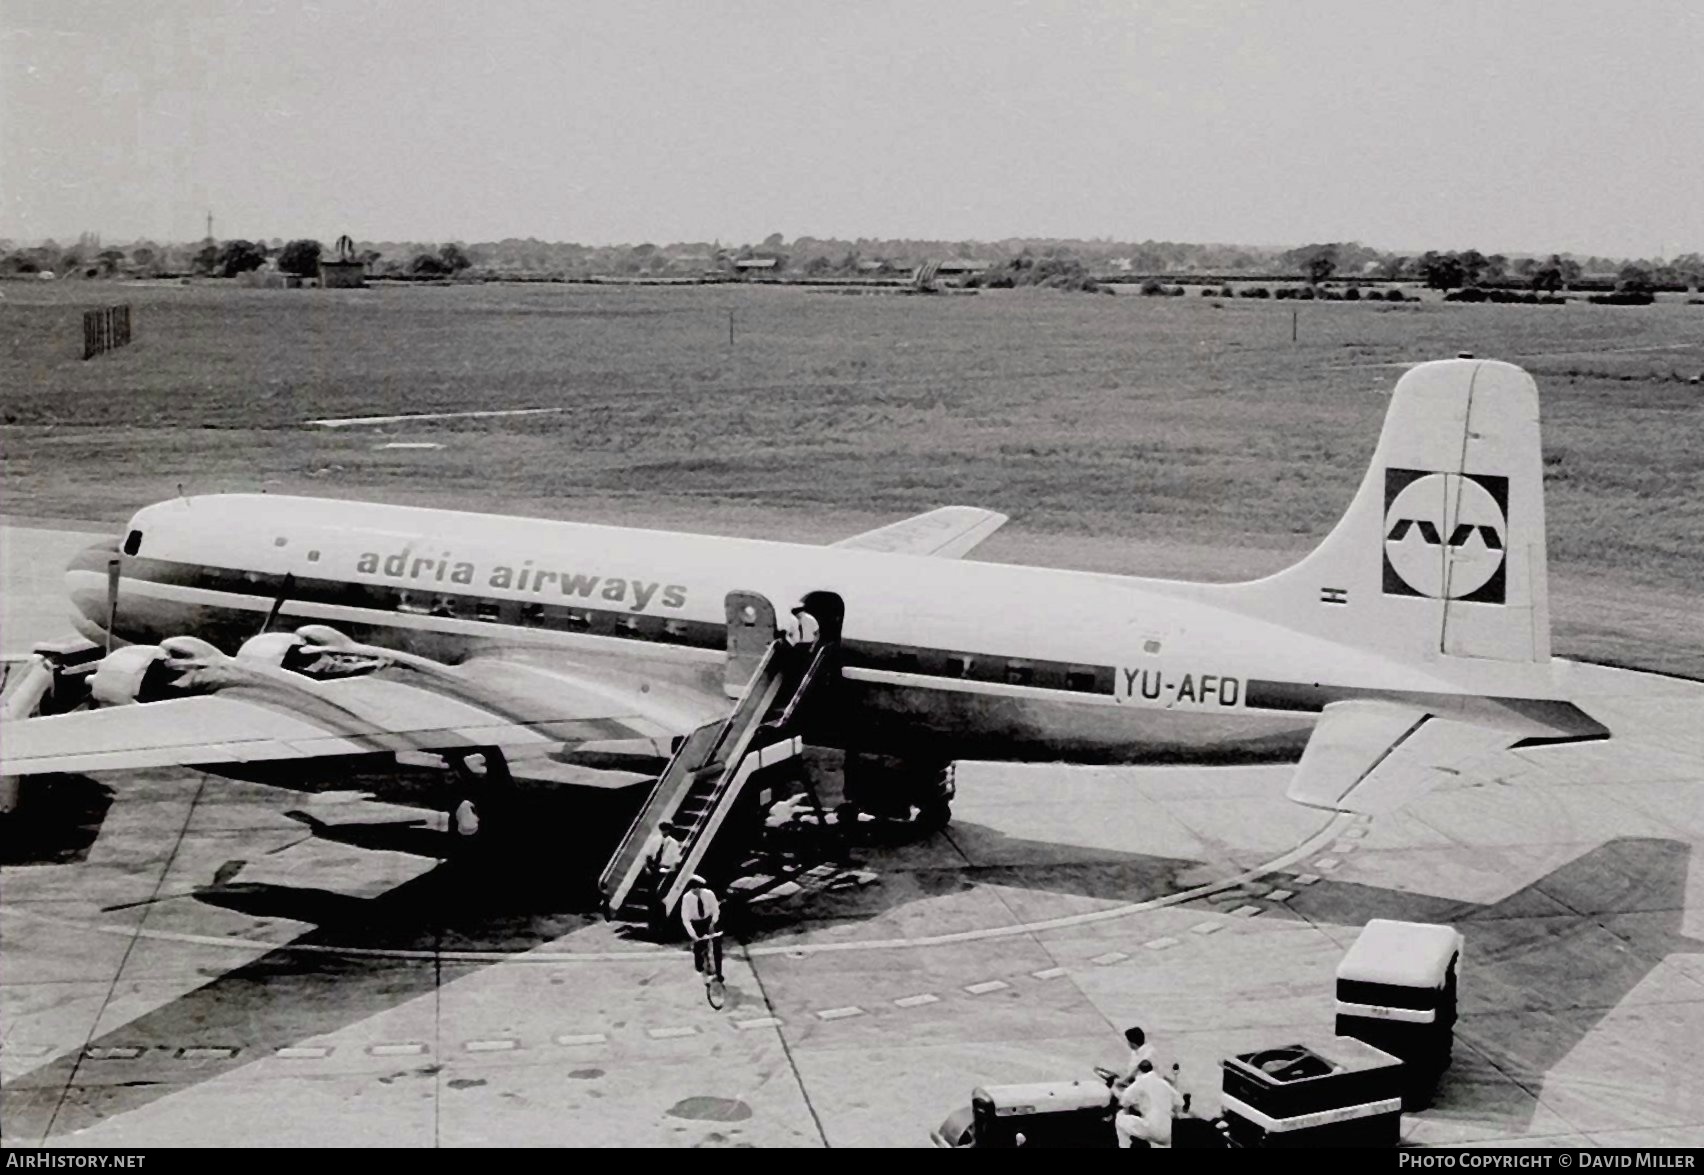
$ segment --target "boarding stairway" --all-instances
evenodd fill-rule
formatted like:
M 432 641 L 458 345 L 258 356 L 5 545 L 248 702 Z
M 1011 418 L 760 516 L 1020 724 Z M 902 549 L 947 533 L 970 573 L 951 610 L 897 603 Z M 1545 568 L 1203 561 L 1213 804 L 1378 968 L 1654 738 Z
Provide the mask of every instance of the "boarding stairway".
M 804 702 L 826 681 L 837 677 L 837 636 L 826 632 L 807 648 L 799 648 L 778 637 L 770 642 L 727 718 L 694 729 L 678 746 L 598 880 L 606 916 L 619 916 L 628 905 L 644 906 L 654 899 L 645 883 L 647 868 L 661 829 L 668 824 L 685 830 L 681 865 L 666 881 L 656 898 L 665 917 L 673 914 L 684 894 L 688 878 L 700 871 L 713 846 L 750 822 L 730 819 L 756 773 L 800 755 L 802 740 L 795 734 Z

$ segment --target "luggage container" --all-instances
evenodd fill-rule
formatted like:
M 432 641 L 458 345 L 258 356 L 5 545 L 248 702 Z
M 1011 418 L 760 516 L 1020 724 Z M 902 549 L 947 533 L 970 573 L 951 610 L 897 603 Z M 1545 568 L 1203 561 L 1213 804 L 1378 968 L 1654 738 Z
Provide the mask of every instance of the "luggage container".
M 1242 1147 L 1267 1148 L 1395 1146 L 1400 1137 L 1402 1060 L 1359 1040 L 1342 1036 L 1250 1052 L 1222 1061 L 1222 1106 L 1231 1144 Z
M 1450 1062 L 1457 1009 L 1457 975 L 1464 939 L 1452 926 L 1381 920 L 1369 921 L 1338 967 L 1336 974 L 1336 1033 L 1361 1040 L 1405 1061 L 1404 1104 L 1411 1110 L 1429 1103 L 1440 1075 Z

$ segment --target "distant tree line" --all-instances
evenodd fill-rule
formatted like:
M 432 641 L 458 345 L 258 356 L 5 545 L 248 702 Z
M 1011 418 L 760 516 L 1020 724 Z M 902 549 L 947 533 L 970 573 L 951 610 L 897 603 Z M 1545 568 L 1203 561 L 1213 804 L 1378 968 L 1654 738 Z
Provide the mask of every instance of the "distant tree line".
M 1109 282 L 1186 277 L 1299 280 L 1316 289 L 1327 283 L 1416 282 L 1441 291 L 1478 288 L 1517 289 L 1548 295 L 1583 289 L 1631 294 L 1704 287 L 1704 254 L 1693 252 L 1669 259 L 1625 259 L 1559 254 L 1515 257 L 1473 249 L 1425 252 L 1417 256 L 1380 251 L 1356 242 L 1323 242 L 1287 249 L 1149 241 L 1011 238 L 1000 241 L 794 238 L 773 233 L 756 244 L 728 245 L 714 241 L 598 246 L 514 238 L 480 243 L 361 242 L 357 254 L 374 276 L 407 279 L 477 278 L 551 280 L 599 277 L 697 279 L 733 276 L 745 259 L 773 259 L 772 274 L 816 280 L 900 278 L 927 262 L 960 262 L 975 275 L 967 284 L 1092 289 Z M 208 276 L 231 277 L 268 267 L 299 277 L 313 277 L 326 250 L 318 240 L 242 239 L 173 244 L 145 241 L 107 248 L 91 233 L 72 245 L 0 243 L 0 276 L 53 272 L 58 276 L 103 277 Z

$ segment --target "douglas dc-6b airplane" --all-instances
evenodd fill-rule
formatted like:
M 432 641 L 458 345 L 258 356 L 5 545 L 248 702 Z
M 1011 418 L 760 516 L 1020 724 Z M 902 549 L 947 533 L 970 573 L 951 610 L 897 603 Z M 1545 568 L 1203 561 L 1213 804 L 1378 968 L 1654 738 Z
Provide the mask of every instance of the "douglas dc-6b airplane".
M 1343 519 L 1311 555 L 1257 582 L 1211 585 L 958 560 L 1006 520 L 993 512 L 952 506 L 825 547 L 272 495 L 187 497 L 141 509 L 121 542 L 89 549 L 67 574 L 78 630 L 106 649 L 75 709 L 55 694 L 64 677 L 45 654 L 10 692 L 0 744 L 0 775 L 235 764 L 379 752 L 432 752 L 455 764 L 493 759 L 514 777 L 545 778 L 579 764 L 652 764 L 618 782 L 658 776 L 629 841 L 672 819 L 710 838 L 752 770 L 809 744 L 846 748 L 848 798 L 869 809 L 919 807 L 944 820 L 951 787 L 939 769 L 957 758 L 1121 763 L 1212 742 L 1246 754 L 1313 726 L 1288 794 L 1301 803 L 1361 812 L 1391 807 L 1465 763 L 1520 743 L 1605 737 L 1607 730 L 1565 699 L 1550 651 L 1538 391 L 1524 370 L 1499 362 L 1458 359 L 1417 365 L 1398 382 L 1371 466 Z M 776 612 L 803 611 L 804 650 L 776 641 Z

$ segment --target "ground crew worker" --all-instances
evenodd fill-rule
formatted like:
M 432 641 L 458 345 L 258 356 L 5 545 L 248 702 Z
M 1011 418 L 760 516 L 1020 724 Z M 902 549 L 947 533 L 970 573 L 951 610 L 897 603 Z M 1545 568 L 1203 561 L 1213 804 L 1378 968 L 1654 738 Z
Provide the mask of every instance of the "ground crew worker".
M 1121 1090 L 1129 1086 L 1136 1078 L 1139 1064 L 1144 1061 L 1152 1062 L 1155 1055 L 1153 1046 L 1147 1042 L 1144 1030 L 1138 1026 L 1132 1026 L 1126 1030 L 1125 1035 L 1128 1051 L 1127 1059 L 1112 1087 L 1116 1090 Z
M 663 906 L 663 896 L 669 881 L 680 868 L 684 855 L 684 831 L 677 825 L 665 822 L 654 835 L 648 849 L 646 870 L 648 875 L 650 918 L 653 929 L 661 931 L 666 921 Z
M 722 981 L 722 955 L 719 920 L 720 906 L 717 896 L 701 876 L 693 875 L 688 881 L 680 910 L 682 922 L 693 943 L 695 967 L 708 983 L 713 979 Z
M 1114 1124 L 1120 1149 L 1129 1149 L 1138 1138 L 1152 1148 L 1169 1149 L 1172 1144 L 1172 1129 L 1174 1116 L 1187 1108 L 1187 1102 L 1174 1086 L 1156 1071 L 1151 1060 L 1145 1059 L 1138 1063 L 1135 1080 L 1119 1095 L 1120 1111 L 1115 1115 Z
M 650 865 L 659 882 L 663 882 L 679 868 L 684 854 L 684 840 L 681 828 L 673 823 L 666 823 L 659 829 L 659 836 L 651 852 Z
M 793 620 L 784 625 L 783 635 L 790 645 L 803 648 L 808 648 L 815 644 L 820 635 L 820 625 L 814 616 L 801 605 L 792 609 Z
M 454 828 L 457 835 L 465 840 L 476 836 L 479 830 L 480 823 L 476 808 L 471 800 L 464 798 L 456 806 L 453 813 Z

